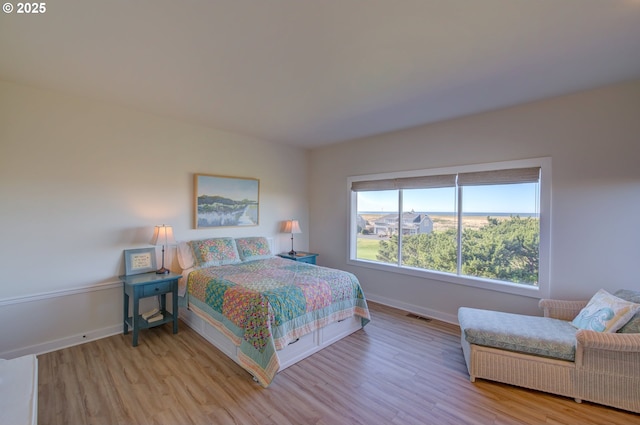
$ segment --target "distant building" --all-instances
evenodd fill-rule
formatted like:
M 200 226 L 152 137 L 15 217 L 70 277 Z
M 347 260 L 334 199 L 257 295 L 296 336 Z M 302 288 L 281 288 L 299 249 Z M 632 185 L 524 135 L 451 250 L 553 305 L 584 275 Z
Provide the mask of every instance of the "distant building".
M 408 235 L 427 234 L 433 232 L 433 222 L 430 217 L 426 214 L 410 212 L 406 212 L 402 214 L 402 235 Z M 373 224 L 373 233 L 380 236 L 389 236 L 393 234 L 398 234 L 398 214 L 388 214 L 377 219 Z

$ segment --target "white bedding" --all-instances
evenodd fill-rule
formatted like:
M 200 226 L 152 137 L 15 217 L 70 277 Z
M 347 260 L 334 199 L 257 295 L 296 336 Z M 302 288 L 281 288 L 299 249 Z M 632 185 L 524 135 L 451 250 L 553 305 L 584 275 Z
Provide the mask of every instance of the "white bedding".
M 37 357 L 34 355 L 28 355 L 9 360 L 0 359 L 0 425 L 26 425 L 37 424 L 38 369 Z

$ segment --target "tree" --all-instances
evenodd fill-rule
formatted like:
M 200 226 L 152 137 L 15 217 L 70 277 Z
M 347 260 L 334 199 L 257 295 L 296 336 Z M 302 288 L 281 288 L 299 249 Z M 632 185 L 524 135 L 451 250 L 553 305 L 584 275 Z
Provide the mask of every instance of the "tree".
M 539 263 L 539 219 L 523 218 L 516 216 L 505 220 L 487 217 L 487 225 L 477 229 L 463 229 L 462 240 L 462 275 L 481 277 L 517 283 L 537 284 Z M 457 246 L 455 229 L 403 237 L 402 263 L 406 266 L 453 273 L 457 273 Z M 397 263 L 398 235 L 394 236 L 380 243 L 377 259 L 382 262 Z
M 478 230 L 465 231 L 463 239 L 463 273 L 468 275 L 491 278 L 505 281 L 534 284 L 538 283 L 539 247 L 539 220 L 532 218 L 521 218 L 516 216 L 504 221 L 490 220 L 488 225 Z
M 413 236 L 408 236 L 403 239 L 403 265 L 440 271 L 455 273 L 457 268 L 457 259 L 456 236 L 457 232 L 454 229 L 440 232 L 432 232 L 428 234 L 420 234 Z
M 386 240 L 380 241 L 379 246 L 379 250 L 376 259 L 379 261 L 389 263 L 397 263 L 398 259 L 397 255 L 398 247 L 398 235 L 393 235 Z

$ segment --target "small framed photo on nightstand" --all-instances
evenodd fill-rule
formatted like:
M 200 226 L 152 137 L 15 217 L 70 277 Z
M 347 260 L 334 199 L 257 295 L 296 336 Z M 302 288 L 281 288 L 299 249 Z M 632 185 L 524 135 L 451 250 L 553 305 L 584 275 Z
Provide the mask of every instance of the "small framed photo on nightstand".
M 154 247 L 144 248 L 124 250 L 125 268 L 125 275 L 132 275 L 150 272 L 156 270 L 156 251 Z

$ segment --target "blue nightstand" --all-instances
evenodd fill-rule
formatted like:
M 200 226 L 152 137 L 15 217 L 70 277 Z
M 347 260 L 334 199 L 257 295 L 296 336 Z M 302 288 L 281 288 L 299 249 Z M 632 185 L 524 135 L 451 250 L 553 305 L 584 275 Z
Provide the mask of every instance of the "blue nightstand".
M 161 325 L 166 323 L 173 322 L 173 332 L 175 335 L 178 331 L 178 281 L 182 276 L 178 274 L 171 273 L 165 274 L 158 274 L 152 272 L 143 274 L 124 276 L 120 276 L 120 280 L 123 282 L 124 296 L 124 335 L 128 334 L 129 326 L 133 331 L 133 340 L 132 342 L 134 347 L 138 345 L 138 334 L 140 329 L 145 329 Z M 156 296 L 161 295 L 161 303 L 160 310 L 162 315 L 162 319 L 148 323 L 142 316 L 139 311 L 139 299 L 147 297 Z M 172 312 L 166 311 L 166 294 L 172 293 Z M 133 297 L 133 315 L 128 317 L 129 307 L 129 298 Z
M 302 252 L 298 252 L 292 256 L 287 253 L 281 253 L 277 255 L 281 257 L 290 260 L 301 262 L 312 264 L 316 265 L 316 257 L 320 254 L 312 253 Z

